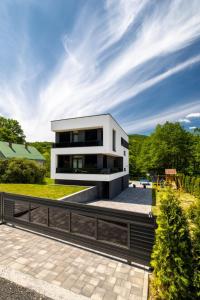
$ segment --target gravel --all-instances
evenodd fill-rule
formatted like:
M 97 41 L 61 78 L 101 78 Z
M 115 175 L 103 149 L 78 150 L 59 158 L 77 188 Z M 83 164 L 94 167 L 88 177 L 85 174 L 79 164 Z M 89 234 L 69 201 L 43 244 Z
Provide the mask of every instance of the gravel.
M 14 283 L 5 279 L 1 278 L 0 279 L 0 300 L 53 300 L 49 298 L 41 295 L 34 291 L 27 288 L 25 288 Z

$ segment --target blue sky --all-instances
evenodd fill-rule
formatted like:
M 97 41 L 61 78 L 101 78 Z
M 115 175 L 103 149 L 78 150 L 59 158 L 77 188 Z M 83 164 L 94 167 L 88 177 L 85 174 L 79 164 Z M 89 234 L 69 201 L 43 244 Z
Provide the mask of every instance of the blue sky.
M 200 126 L 200 9 L 199 0 L 88 0 L 2 0 L 0 6 L 0 115 L 17 119 L 21 124 L 29 141 L 38 140 L 53 140 L 53 136 L 50 130 L 50 120 L 78 116 L 110 112 L 119 121 L 128 133 L 150 133 L 157 123 L 163 123 L 167 120 L 172 121 L 179 121 L 189 130 Z

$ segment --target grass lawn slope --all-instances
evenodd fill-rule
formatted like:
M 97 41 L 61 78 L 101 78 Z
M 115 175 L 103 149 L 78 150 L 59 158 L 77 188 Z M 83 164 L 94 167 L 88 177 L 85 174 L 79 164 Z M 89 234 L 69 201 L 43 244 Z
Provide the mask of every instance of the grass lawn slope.
M 0 184 L 0 192 L 6 192 L 10 193 L 17 194 L 32 196 L 44 198 L 55 199 L 55 200 L 79 191 L 86 189 L 88 187 L 78 186 L 59 185 L 49 184 Z

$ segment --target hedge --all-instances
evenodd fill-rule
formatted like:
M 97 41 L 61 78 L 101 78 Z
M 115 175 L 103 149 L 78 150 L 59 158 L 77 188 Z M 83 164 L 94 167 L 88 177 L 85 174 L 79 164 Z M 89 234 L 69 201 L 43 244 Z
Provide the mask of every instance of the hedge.
M 30 184 L 39 183 L 43 183 L 45 174 L 45 168 L 37 163 L 33 161 L 26 159 L 11 159 L 7 160 L 0 160 L 0 183 L 32 183 Z
M 192 299 L 193 286 L 192 273 L 193 257 L 192 259 L 191 241 L 186 217 L 181 208 L 179 201 L 171 191 L 169 191 L 161 198 L 160 213 L 157 218 L 158 227 L 156 231 L 156 239 L 153 251 L 151 264 L 154 269 L 153 274 L 151 293 L 153 297 L 152 299 L 174 300 L 183 299 Z
M 182 187 L 185 191 L 185 192 L 193 194 L 195 197 L 200 198 L 200 177 L 197 177 L 185 175 L 181 175 L 181 183 Z

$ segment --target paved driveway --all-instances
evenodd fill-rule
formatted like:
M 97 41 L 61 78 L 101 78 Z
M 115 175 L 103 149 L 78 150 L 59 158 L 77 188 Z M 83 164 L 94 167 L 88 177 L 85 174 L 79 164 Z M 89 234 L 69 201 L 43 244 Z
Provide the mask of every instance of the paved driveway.
M 85 299 L 102 300 L 127 300 L 131 299 L 138 300 L 147 300 L 148 275 L 146 271 L 98 254 L 94 253 L 32 233 L 4 225 L 0 225 L 0 276 L 30 288 L 34 289 L 39 293 L 47 296 L 53 299 L 78 300 Z
M 114 199 L 110 200 L 99 200 L 88 204 L 98 206 L 111 208 L 125 210 L 136 212 L 144 213 L 147 214 L 151 211 L 152 199 L 152 191 L 151 187 L 144 189 L 140 187 L 139 186 L 138 182 L 134 182 L 136 183 L 136 188 L 130 187 L 126 189 L 116 197 Z

